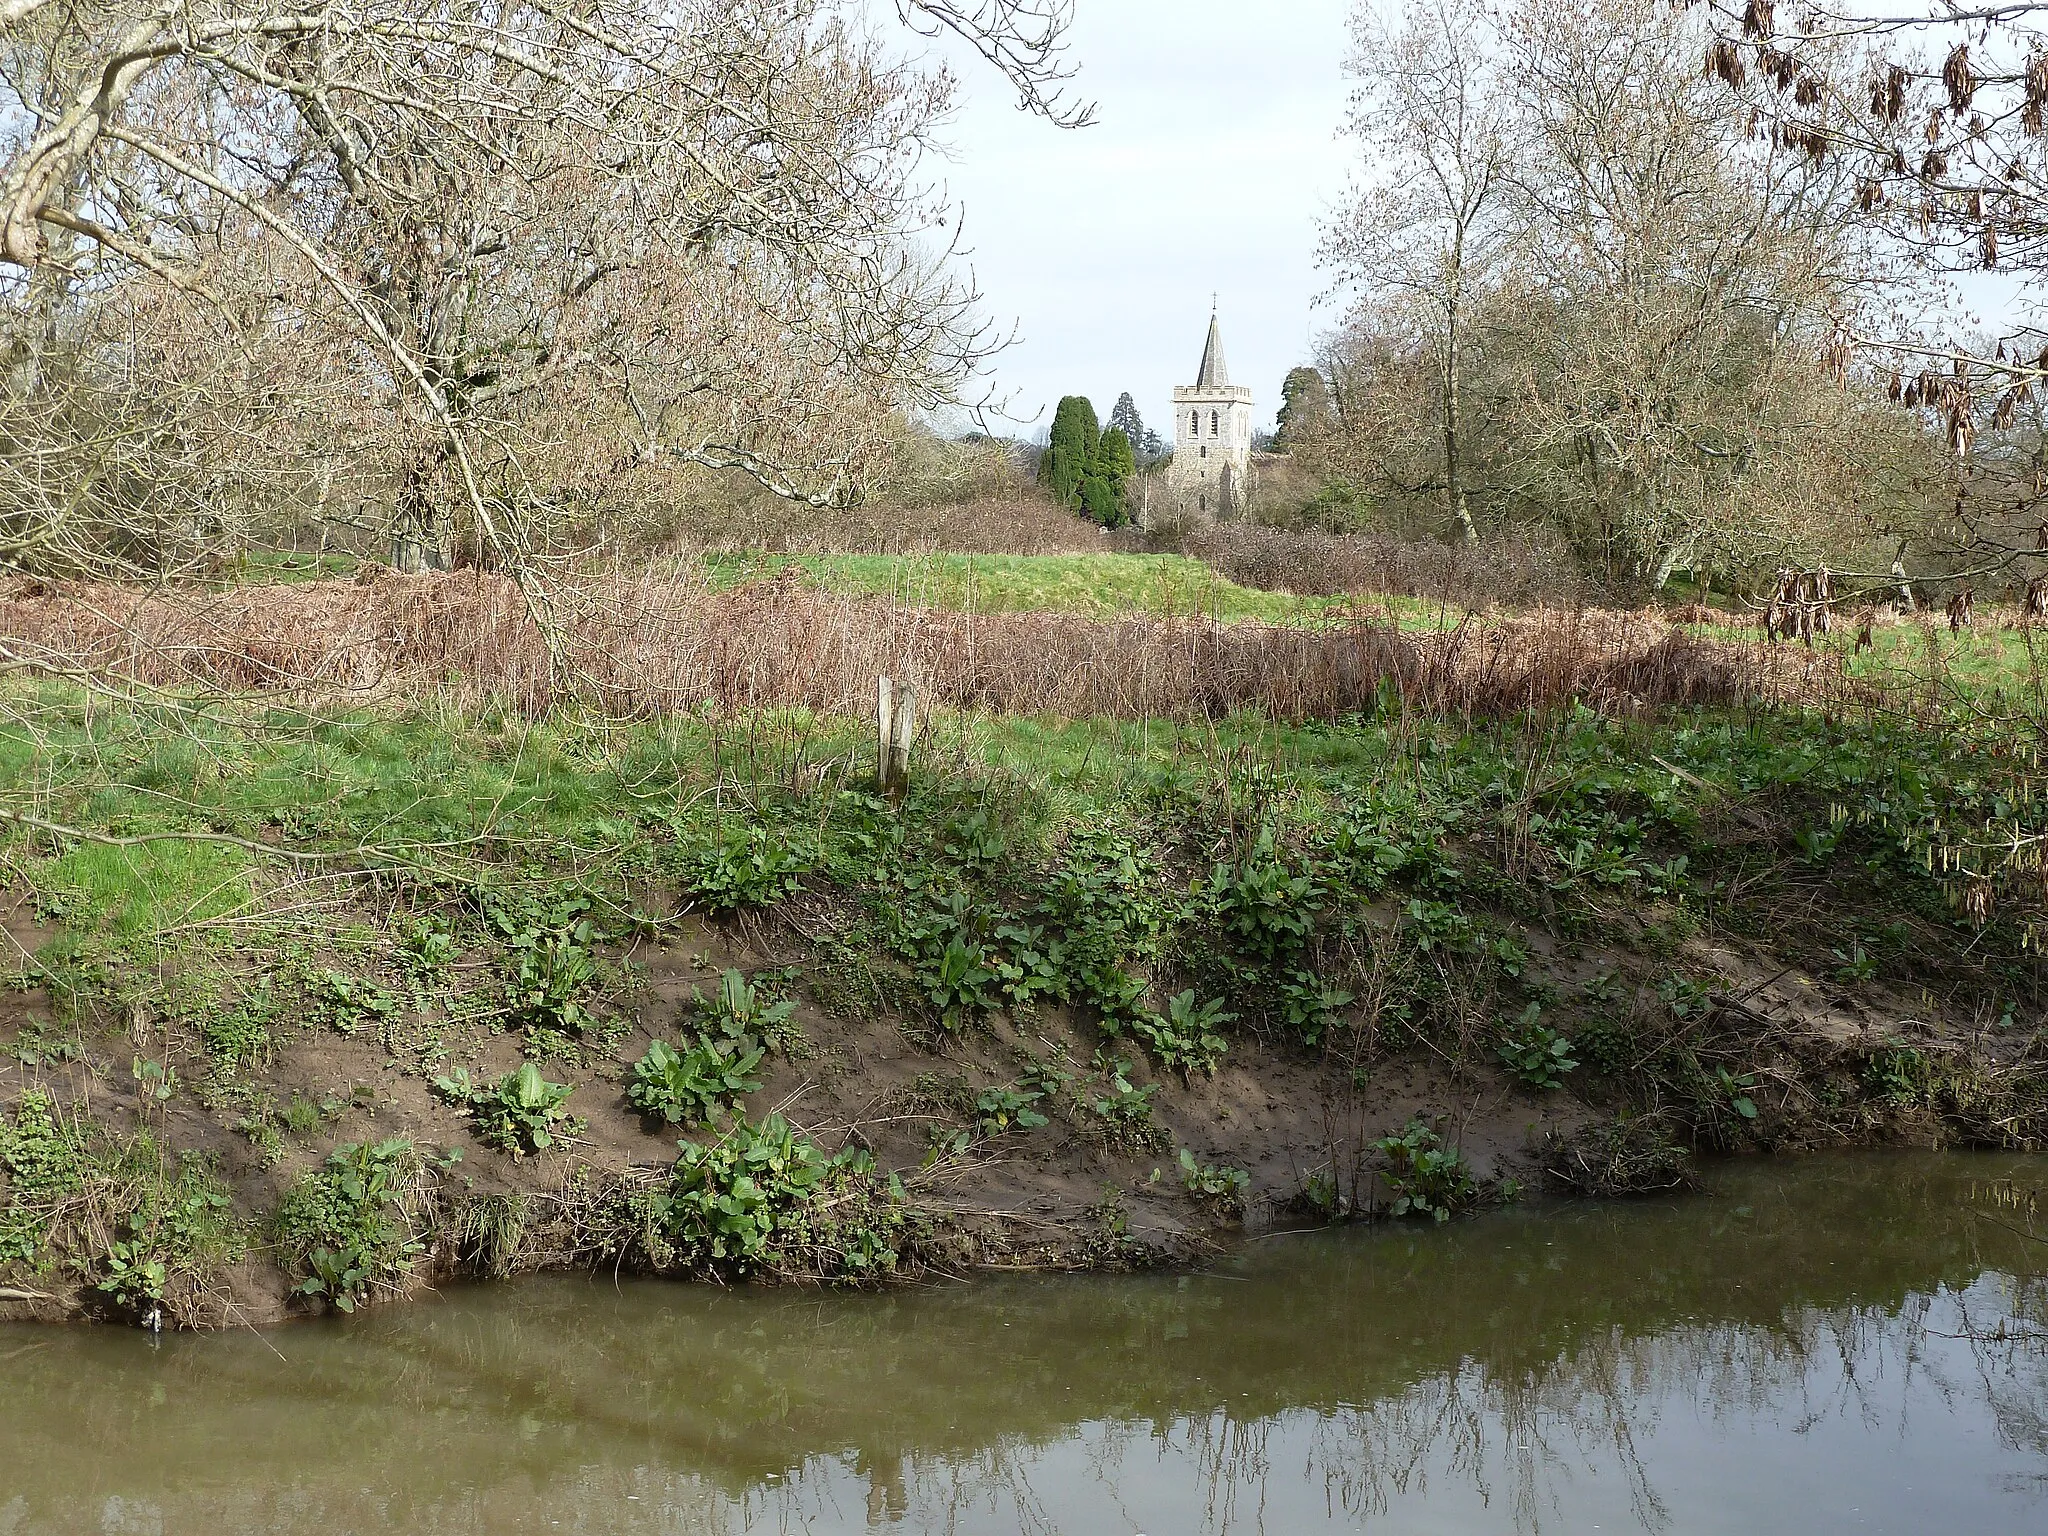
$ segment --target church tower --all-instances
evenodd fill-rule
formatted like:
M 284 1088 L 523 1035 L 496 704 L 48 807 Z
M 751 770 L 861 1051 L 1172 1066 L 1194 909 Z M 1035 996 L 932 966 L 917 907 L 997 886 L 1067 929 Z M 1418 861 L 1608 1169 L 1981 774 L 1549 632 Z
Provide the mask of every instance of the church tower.
M 1175 409 L 1174 454 L 1168 473 L 1170 498 L 1179 517 L 1234 517 L 1246 510 L 1252 442 L 1253 395 L 1251 389 L 1230 386 L 1218 321 L 1213 311 L 1196 383 L 1173 389 Z

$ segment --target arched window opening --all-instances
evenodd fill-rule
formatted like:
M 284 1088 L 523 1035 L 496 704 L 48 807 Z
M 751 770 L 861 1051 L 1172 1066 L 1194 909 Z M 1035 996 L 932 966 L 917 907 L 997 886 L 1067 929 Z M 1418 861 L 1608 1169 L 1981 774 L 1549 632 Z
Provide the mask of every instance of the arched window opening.
M 1219 434 L 1219 413 L 1212 409 L 1210 424 L 1210 433 L 1213 438 Z
M 1199 436 L 1200 432 L 1200 415 L 1198 410 L 1191 414 L 1190 432 L 1191 436 Z

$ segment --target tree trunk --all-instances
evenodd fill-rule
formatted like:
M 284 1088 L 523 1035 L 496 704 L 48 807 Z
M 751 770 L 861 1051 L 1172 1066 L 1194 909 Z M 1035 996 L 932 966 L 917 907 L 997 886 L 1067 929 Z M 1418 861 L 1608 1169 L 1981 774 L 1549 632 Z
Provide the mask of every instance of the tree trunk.
M 1666 548 L 1660 555 L 1656 569 L 1653 590 L 1660 593 L 1665 589 L 1674 573 L 1682 553 L 1682 545 L 1675 543 Z
M 417 574 L 446 568 L 446 560 L 439 542 L 432 492 L 432 478 L 422 456 L 408 462 L 393 520 L 391 535 L 391 565 L 404 574 Z
M 1461 473 L 1459 446 L 1461 393 L 1460 383 L 1462 304 L 1462 260 L 1464 232 L 1461 226 L 1453 245 L 1450 276 L 1452 287 L 1448 306 L 1444 380 L 1444 434 L 1446 495 L 1451 515 L 1467 547 L 1476 545 L 1478 537 L 1469 509 Z

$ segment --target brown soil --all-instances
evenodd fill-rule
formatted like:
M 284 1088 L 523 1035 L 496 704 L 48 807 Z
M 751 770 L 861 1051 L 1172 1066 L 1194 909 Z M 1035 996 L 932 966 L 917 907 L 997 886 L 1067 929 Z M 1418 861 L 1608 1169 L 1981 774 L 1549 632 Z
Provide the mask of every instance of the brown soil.
M 935 1219 L 937 1267 L 1096 1267 L 1196 1261 L 1245 1235 L 1313 1218 L 1298 1202 L 1311 1172 L 1336 1170 L 1347 1199 L 1366 1195 L 1343 1186 L 1371 1141 L 1419 1114 L 1441 1114 L 1481 1179 L 1536 1182 L 1545 1130 L 1581 1123 L 1590 1112 L 1562 1095 L 1535 1096 L 1501 1080 L 1461 1081 L 1425 1054 L 1385 1065 L 1362 1091 L 1331 1061 L 1238 1039 L 1213 1079 L 1156 1071 L 1135 1042 L 1110 1043 L 1136 1085 L 1157 1084 L 1151 1136 L 1119 1145 L 1080 1104 L 1046 1104 L 1048 1126 L 977 1141 L 926 1169 L 933 1132 L 965 1129 L 976 1092 L 1015 1081 L 1026 1061 L 1063 1058 L 1083 1077 L 1101 1038 L 1060 1010 L 994 1020 L 956 1037 L 898 1017 L 837 1018 L 800 996 L 791 1049 L 770 1058 L 762 1089 L 746 1102 L 751 1117 L 778 1109 L 830 1151 L 855 1139 L 911 1178 L 919 1210 Z M 450 1177 L 475 1194 L 557 1191 L 576 1171 L 667 1167 L 681 1131 L 646 1120 L 625 1103 L 622 1076 L 653 1039 L 686 1036 L 693 989 L 714 990 L 722 967 L 758 968 L 788 960 L 712 927 L 688 924 L 679 939 L 621 954 L 640 976 L 627 1030 L 601 1059 L 546 1061 L 547 1076 L 577 1086 L 570 1107 L 585 1121 L 577 1136 L 544 1155 L 516 1158 L 480 1144 L 464 1115 L 391 1059 L 373 1031 L 350 1036 L 320 1026 L 301 1029 L 246 1078 L 281 1106 L 297 1094 L 347 1106 L 271 1159 L 237 1128 L 238 1108 L 205 1109 L 184 1089 L 166 1107 L 144 1102 L 129 1068 L 134 1050 L 165 1050 L 144 1024 L 88 1036 L 83 1060 L 21 1064 L 11 1048 L 25 1024 L 48 1022 L 51 1005 L 40 990 L 0 993 L 0 1115 L 34 1085 L 117 1132 L 150 1126 L 172 1150 L 207 1153 L 248 1215 L 272 1211 L 298 1175 L 338 1144 L 403 1136 L 435 1154 L 461 1149 Z M 209 1305 L 219 1325 L 274 1322 L 294 1310 L 285 1276 L 260 1248 L 233 1270 Z M 1203 1164 L 1245 1169 L 1252 1183 L 1241 1217 L 1188 1194 L 1177 1157 L 1184 1146 Z M 491 1080 L 519 1064 L 517 1038 L 481 1030 L 448 1037 L 451 1067 L 466 1066 L 474 1080 Z M 80 1316 L 92 1298 L 71 1290 L 33 1298 L 0 1294 L 0 1318 Z M 206 1063 L 196 1050 L 178 1068 L 188 1084 L 202 1081 Z M 8 930 L 29 951 L 49 935 L 17 924 Z
M 848 1019 L 825 1011 L 799 987 L 795 1036 L 745 1106 L 753 1118 L 778 1109 L 830 1152 L 855 1141 L 905 1176 L 935 1235 L 920 1258 L 937 1270 L 1190 1264 L 1251 1235 L 1318 1219 L 1302 1198 L 1313 1174 L 1329 1180 L 1344 1209 L 1367 1210 L 1385 1191 L 1372 1179 L 1373 1142 L 1419 1115 L 1433 1118 L 1494 1193 L 1510 1180 L 1537 1190 L 1555 1140 L 1612 1118 L 1589 1071 L 1572 1079 L 1573 1092 L 1533 1092 L 1484 1062 L 1457 1068 L 1427 1045 L 1377 1060 L 1361 1082 L 1335 1057 L 1237 1035 L 1214 1078 L 1158 1071 L 1135 1042 L 1103 1042 L 1095 1027 L 1051 1008 L 1020 1018 L 998 1016 L 955 1037 L 893 1013 Z M 680 1132 L 645 1120 L 625 1103 L 622 1077 L 654 1038 L 686 1038 L 694 989 L 715 990 L 720 970 L 792 964 L 807 952 L 788 929 L 724 927 L 685 919 L 663 942 L 611 955 L 635 981 L 623 1002 L 627 1026 L 605 1050 L 543 1063 L 550 1079 L 574 1084 L 580 1132 L 545 1155 L 516 1158 L 479 1143 L 466 1116 L 393 1058 L 372 1029 L 351 1036 L 317 1023 L 285 1031 L 268 1063 L 243 1077 L 280 1107 L 297 1095 L 338 1107 L 314 1129 L 266 1152 L 238 1127 L 240 1108 L 201 1106 L 208 1065 L 198 1042 L 167 1041 L 145 1014 L 86 1034 L 82 1059 L 23 1062 L 17 1052 L 53 1022 L 49 999 L 38 989 L 0 991 L 0 1113 L 9 1116 L 32 1085 L 119 1132 L 149 1126 L 171 1150 L 210 1156 L 243 1214 L 259 1219 L 335 1145 L 406 1136 L 435 1158 L 458 1148 L 462 1158 L 443 1177 L 466 1194 L 559 1192 L 583 1169 L 601 1175 L 666 1168 Z M 1679 957 L 1689 975 L 1718 978 L 1718 996 L 1766 1068 L 1753 1092 L 1762 1113 L 1750 1144 L 1780 1149 L 1878 1139 L 1940 1142 L 1945 1127 L 1933 1116 L 1819 1114 L 1811 1084 L 1914 1032 L 1907 1000 L 1849 994 L 1760 953 L 1694 940 Z M 1082 1082 L 1099 1047 L 1129 1063 L 1132 1082 L 1157 1085 L 1150 1136 L 1117 1143 L 1081 1101 L 1043 1103 L 1048 1126 L 975 1140 L 932 1163 L 933 1137 L 966 1131 L 977 1092 L 1016 1081 L 1030 1061 L 1063 1060 Z M 272 1323 L 297 1310 L 287 1277 L 260 1246 L 211 1288 L 200 1322 L 221 1326 Z M 1564 992 L 1605 970 L 1643 988 L 1671 967 L 1628 949 L 1558 951 L 1535 935 L 1533 964 Z M 481 1026 L 447 1034 L 448 1064 L 487 1082 L 519 1064 L 518 1039 Z M 52 1283 L 0 1285 L 0 1318 L 83 1316 L 93 1298 Z M 1251 1182 L 1240 1213 L 1188 1193 L 1178 1159 L 1183 1147 L 1201 1164 L 1245 1170 Z M 135 1052 L 169 1054 L 184 1085 L 166 1107 L 143 1100 L 129 1067 Z M 52 936 L 0 901 L 17 962 Z M 1923 1025 L 1913 1041 L 1933 1055 L 1984 1053 L 1985 1046 Z

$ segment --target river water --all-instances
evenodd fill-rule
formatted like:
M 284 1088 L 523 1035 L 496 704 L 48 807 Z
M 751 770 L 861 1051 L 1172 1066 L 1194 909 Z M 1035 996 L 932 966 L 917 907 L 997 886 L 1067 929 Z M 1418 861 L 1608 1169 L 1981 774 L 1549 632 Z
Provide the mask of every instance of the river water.
M 1440 1227 L 1356 1229 L 1260 1239 L 1198 1274 L 1109 1277 L 1019 1276 L 861 1296 L 558 1278 L 456 1290 L 421 1305 L 267 1333 L 149 1340 L 129 1330 L 0 1327 L 0 1533 L 666 1533 L 890 1531 L 1105 1536 L 1323 1532 L 2048 1532 L 2048 1246 L 2014 1230 L 2048 1221 L 2013 1208 L 2012 1191 L 2048 1187 L 2048 1159 L 1892 1153 L 1722 1167 L 1704 1195 L 1639 1204 L 1509 1210 Z

